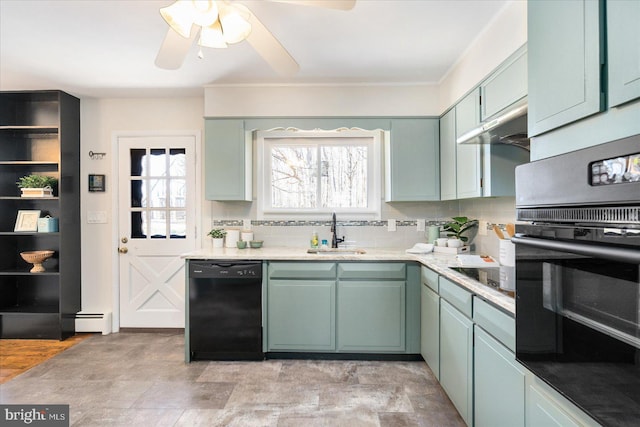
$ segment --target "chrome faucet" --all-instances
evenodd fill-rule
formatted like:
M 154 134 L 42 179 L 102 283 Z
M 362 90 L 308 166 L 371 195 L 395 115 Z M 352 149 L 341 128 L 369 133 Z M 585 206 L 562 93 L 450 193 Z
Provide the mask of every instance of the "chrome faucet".
M 338 248 L 338 244 L 344 242 L 344 236 L 341 237 L 343 238 L 337 238 L 336 233 L 337 229 L 336 222 L 336 216 L 335 211 L 332 215 L 332 223 L 331 227 L 332 239 L 331 248 Z

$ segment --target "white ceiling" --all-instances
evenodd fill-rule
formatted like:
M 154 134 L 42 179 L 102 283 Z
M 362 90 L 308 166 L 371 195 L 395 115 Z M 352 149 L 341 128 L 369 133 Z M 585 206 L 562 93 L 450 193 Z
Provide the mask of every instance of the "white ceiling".
M 0 90 L 61 89 L 79 96 L 106 97 L 135 96 L 202 96 L 202 85 L 213 84 L 337 83 L 438 83 L 504 6 L 508 0 L 358 0 L 353 10 L 345 11 L 266 1 L 242 1 L 275 35 L 300 65 L 299 74 L 287 79 L 278 76 L 246 42 L 218 50 L 204 48 L 204 59 L 197 59 L 198 46 L 193 46 L 181 69 L 173 71 L 158 69 L 153 62 L 168 28 L 158 12 L 159 8 L 171 4 L 172 0 L 105 1 L 101 0 L 0 0 Z

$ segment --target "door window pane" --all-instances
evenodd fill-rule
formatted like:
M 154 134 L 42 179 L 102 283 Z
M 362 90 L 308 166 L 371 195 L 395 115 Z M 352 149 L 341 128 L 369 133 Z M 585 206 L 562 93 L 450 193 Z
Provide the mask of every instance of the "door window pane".
M 171 216 L 170 229 L 170 234 L 171 238 L 186 238 L 186 211 L 182 210 L 175 211 L 171 211 L 170 218 Z
M 150 233 L 151 238 L 166 238 L 167 222 L 166 211 L 162 210 L 148 210 L 149 218 Z
M 149 194 L 146 198 L 149 202 L 148 207 L 166 207 L 166 189 L 167 179 L 148 179 L 149 189 Z
M 136 211 L 131 211 L 131 238 L 134 239 L 146 238 L 146 235 L 144 225 L 145 221 L 142 219 L 146 212 Z
M 155 177 L 166 176 L 167 168 L 167 158 L 165 149 L 151 149 L 150 151 L 149 164 L 149 175 Z
M 185 149 L 171 149 L 170 152 L 169 175 L 172 177 L 186 177 L 186 153 Z
M 186 179 L 171 179 L 170 183 L 170 194 L 169 203 L 168 207 L 173 207 L 171 208 L 180 207 L 186 207 Z
M 141 176 L 144 168 L 144 164 L 146 151 L 145 149 L 130 149 L 130 176 Z

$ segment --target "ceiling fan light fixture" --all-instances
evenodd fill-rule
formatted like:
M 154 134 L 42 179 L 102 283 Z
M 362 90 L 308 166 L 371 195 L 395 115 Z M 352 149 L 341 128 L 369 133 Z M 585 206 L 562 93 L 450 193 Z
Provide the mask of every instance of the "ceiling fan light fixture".
M 216 20 L 212 25 L 206 27 L 202 27 L 200 34 L 200 38 L 198 44 L 201 46 L 212 48 L 226 48 L 227 44 L 224 39 L 220 22 Z
M 219 9 L 219 18 L 222 28 L 224 39 L 227 43 L 232 44 L 245 40 L 251 32 L 251 25 L 249 21 L 251 14 L 247 8 L 238 4 L 231 5 L 227 4 Z
M 190 0 L 179 0 L 171 5 L 160 9 L 160 13 L 163 18 L 171 28 L 183 37 L 188 38 L 190 37 L 192 27 L 194 20 L 193 21 L 194 9 Z
M 217 21 L 218 17 L 218 6 L 214 0 L 191 0 L 191 4 L 193 9 L 193 23 L 204 28 L 213 24 Z

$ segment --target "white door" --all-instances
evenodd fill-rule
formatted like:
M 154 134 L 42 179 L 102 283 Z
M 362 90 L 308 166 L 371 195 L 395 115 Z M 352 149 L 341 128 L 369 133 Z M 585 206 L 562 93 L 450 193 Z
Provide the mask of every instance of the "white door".
M 130 327 L 181 328 L 185 323 L 185 261 L 178 255 L 196 249 L 195 192 L 195 136 L 135 136 L 131 137 L 118 137 L 119 164 L 118 191 L 119 210 L 118 215 L 119 287 L 120 327 Z

